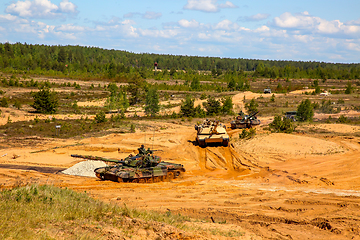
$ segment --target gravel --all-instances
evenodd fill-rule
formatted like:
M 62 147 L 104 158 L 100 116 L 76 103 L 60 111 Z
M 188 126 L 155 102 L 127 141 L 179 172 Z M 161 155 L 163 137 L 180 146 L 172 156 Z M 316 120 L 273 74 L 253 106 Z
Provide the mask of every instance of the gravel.
M 95 169 L 99 167 L 104 167 L 108 165 L 102 161 L 86 160 L 88 161 L 83 161 L 78 163 L 71 167 L 61 172 L 68 175 L 82 176 L 91 177 L 96 177 L 94 171 Z

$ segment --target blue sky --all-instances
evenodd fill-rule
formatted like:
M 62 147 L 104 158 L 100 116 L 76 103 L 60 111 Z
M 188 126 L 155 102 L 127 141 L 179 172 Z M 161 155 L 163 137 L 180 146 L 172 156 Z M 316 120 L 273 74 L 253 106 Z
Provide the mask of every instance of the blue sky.
M 360 63 L 360 0 L 303 0 L 299 1 L 281 0 L 166 0 L 128 0 L 104 0 L 100 1 L 84 0 L 3 0 L 0 4 L 0 42 L 58 45 L 69 45 L 92 46 L 109 49 L 124 50 L 137 53 L 152 53 L 182 55 L 258 59 L 331 62 L 342 63 Z

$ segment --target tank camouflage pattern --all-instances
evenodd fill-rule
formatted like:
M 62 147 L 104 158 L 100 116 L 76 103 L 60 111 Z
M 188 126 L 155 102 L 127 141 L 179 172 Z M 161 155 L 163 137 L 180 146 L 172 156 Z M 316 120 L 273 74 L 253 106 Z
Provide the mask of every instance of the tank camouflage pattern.
M 255 116 L 260 112 L 256 112 L 252 114 L 248 115 L 246 115 L 241 111 L 234 121 L 231 121 L 231 128 L 234 129 L 252 128 L 254 126 L 260 125 L 261 121 Z
M 94 170 L 97 177 L 102 180 L 108 180 L 120 182 L 150 183 L 154 182 L 167 181 L 172 179 L 177 178 L 185 171 L 184 165 L 173 163 L 167 162 L 163 162 L 159 156 L 153 155 L 153 151 L 149 149 L 146 151 L 143 145 L 138 149 L 139 153 L 135 156 L 131 155 L 122 160 L 112 159 L 94 156 L 84 155 L 70 155 L 73 157 L 82 158 L 92 160 L 98 160 L 115 163 L 116 164 L 98 168 Z
M 224 146 L 228 146 L 229 140 L 229 135 L 227 134 L 226 127 L 225 125 L 221 125 L 219 121 L 203 120 L 205 121 L 201 124 L 195 125 L 195 130 L 197 130 L 197 135 L 196 140 L 199 146 L 204 147 L 210 143 L 219 143 L 223 145 Z

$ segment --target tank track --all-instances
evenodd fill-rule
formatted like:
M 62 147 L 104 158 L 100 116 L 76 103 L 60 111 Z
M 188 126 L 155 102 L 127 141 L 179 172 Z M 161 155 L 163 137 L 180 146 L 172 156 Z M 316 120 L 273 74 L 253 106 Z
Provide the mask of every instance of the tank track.
M 167 175 L 163 176 L 158 176 L 144 177 L 124 179 L 111 174 L 104 174 L 96 173 L 96 177 L 100 179 L 101 180 L 109 180 L 117 182 L 134 183 L 148 183 L 163 182 L 170 181 L 173 179 L 179 178 L 181 176 L 181 172 L 180 170 L 170 171 L 168 169 Z

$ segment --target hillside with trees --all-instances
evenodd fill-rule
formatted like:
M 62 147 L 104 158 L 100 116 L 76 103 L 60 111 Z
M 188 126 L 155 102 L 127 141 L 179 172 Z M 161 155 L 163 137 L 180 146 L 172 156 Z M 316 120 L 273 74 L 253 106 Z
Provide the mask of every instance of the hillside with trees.
M 119 82 L 126 82 L 139 78 L 151 78 L 157 80 L 180 79 L 189 80 L 189 75 L 199 75 L 198 80 L 203 81 L 213 78 L 220 78 L 226 73 L 235 72 L 237 76 L 246 77 L 282 78 L 286 79 L 291 78 L 332 79 L 358 79 L 360 75 L 360 64 L 352 64 L 330 63 L 310 61 L 306 62 L 300 61 L 283 61 L 248 59 L 239 58 L 235 59 L 231 58 L 184 56 L 143 53 L 138 54 L 119 50 L 108 50 L 95 47 L 77 46 L 55 46 L 37 45 L 17 43 L 13 44 L 7 43 L 0 43 L 0 71 L 8 73 L 17 73 L 41 75 L 45 76 L 74 78 L 86 80 L 95 79 L 107 79 Z M 154 71 L 154 62 L 157 62 L 160 71 Z M 226 81 L 230 82 L 232 79 L 228 77 Z M 195 83 L 191 88 L 197 88 Z M 232 87 L 237 87 L 233 82 Z

